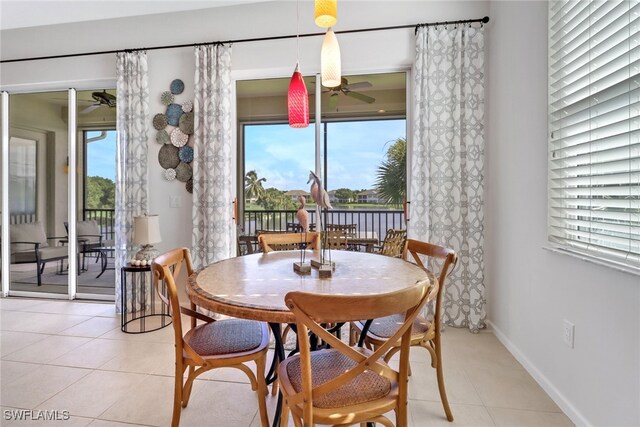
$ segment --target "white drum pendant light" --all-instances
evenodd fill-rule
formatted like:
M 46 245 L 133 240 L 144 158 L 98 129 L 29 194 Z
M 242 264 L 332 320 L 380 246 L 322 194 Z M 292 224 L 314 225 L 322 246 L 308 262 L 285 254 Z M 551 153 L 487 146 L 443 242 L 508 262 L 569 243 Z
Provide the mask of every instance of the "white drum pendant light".
M 336 36 L 330 27 L 324 37 L 321 53 L 321 77 L 322 85 L 329 88 L 340 86 L 341 82 L 341 63 L 340 48 Z

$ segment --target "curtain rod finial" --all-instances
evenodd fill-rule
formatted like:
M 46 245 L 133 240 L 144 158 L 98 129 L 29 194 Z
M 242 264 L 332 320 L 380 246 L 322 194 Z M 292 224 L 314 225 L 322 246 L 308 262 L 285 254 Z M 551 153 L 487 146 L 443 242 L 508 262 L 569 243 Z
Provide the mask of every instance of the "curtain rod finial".
M 482 23 L 488 23 L 490 19 L 488 16 L 484 16 L 486 17 L 482 18 Z

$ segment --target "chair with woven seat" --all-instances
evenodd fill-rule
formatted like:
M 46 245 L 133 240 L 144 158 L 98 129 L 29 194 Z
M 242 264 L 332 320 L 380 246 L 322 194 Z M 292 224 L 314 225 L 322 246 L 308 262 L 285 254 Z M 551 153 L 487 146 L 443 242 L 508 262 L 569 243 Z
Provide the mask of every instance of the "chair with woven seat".
M 406 240 L 406 230 L 401 230 L 389 229 L 386 233 L 385 238 L 381 246 L 378 250 L 374 252 L 382 255 L 399 258 L 402 256 Z
M 446 394 L 443 375 L 441 335 L 442 301 L 445 290 L 446 279 L 457 263 L 457 254 L 452 250 L 436 245 L 408 238 L 403 256 L 406 261 L 410 254 L 412 261 L 421 267 L 426 268 L 421 256 L 427 257 L 431 260 L 438 260 L 442 262 L 438 279 L 439 287 L 436 299 L 433 322 L 422 316 L 417 316 L 412 328 L 411 345 L 425 348 L 431 354 L 431 366 L 436 369 L 438 386 L 442 403 L 448 420 L 453 422 L 453 417 Z M 374 349 L 379 347 L 397 330 L 403 319 L 399 316 L 395 315 L 376 319 L 371 324 L 366 334 L 364 343 Z M 357 342 L 364 327 L 364 321 L 351 322 L 350 343 Z M 384 360 L 388 362 L 395 353 L 400 350 L 400 345 L 394 347 L 385 355 Z
M 320 234 L 316 232 L 308 232 L 306 233 L 274 233 L 260 234 L 258 237 L 259 244 L 263 252 L 267 253 L 272 251 L 291 250 L 296 250 L 302 247 L 309 249 L 315 249 L 319 248 L 319 244 Z
M 324 295 L 290 291 L 285 298 L 286 305 L 295 315 L 300 353 L 281 362 L 278 371 L 278 379 L 284 400 L 282 426 L 286 426 L 288 412 L 292 415 L 296 426 L 311 426 L 315 424 L 347 425 L 369 422 L 379 422 L 386 426 L 394 425 L 383 414 L 393 410 L 396 414 L 396 425 L 403 427 L 407 425 L 407 398 L 408 356 L 411 334 L 411 326 L 422 307 L 436 296 L 437 284 L 430 285 L 427 279 L 410 287 L 386 294 L 370 295 Z M 407 320 L 387 342 L 375 351 L 349 346 L 323 328 L 322 323 L 347 322 L 363 318 L 385 317 L 399 312 Z M 380 359 L 399 340 L 401 347 L 399 370 L 392 369 Z M 331 348 L 317 351 L 310 351 L 308 331 L 312 332 L 327 343 Z
M 152 266 L 155 287 L 162 301 L 170 307 L 174 330 L 176 355 L 174 400 L 172 426 L 178 426 L 182 408 L 187 406 L 195 378 L 206 371 L 221 367 L 239 368 L 248 376 L 253 390 L 258 392 L 259 411 L 262 425 L 268 426 L 268 419 L 265 399 L 267 392 L 265 377 L 265 370 L 269 339 L 269 333 L 266 323 L 241 319 L 215 320 L 194 310 L 196 305 L 192 304 L 190 309 L 180 305 L 175 279 L 184 264 L 187 275 L 192 275 L 193 269 L 190 254 L 187 248 L 178 248 L 161 255 L 153 261 Z M 183 335 L 181 313 L 191 317 L 191 329 Z M 256 371 L 255 375 L 245 363 L 252 361 L 256 363 Z M 164 296 L 160 290 L 163 280 L 168 294 Z M 187 382 L 183 382 L 186 369 L 188 368 Z M 205 324 L 197 325 L 197 320 L 205 321 Z

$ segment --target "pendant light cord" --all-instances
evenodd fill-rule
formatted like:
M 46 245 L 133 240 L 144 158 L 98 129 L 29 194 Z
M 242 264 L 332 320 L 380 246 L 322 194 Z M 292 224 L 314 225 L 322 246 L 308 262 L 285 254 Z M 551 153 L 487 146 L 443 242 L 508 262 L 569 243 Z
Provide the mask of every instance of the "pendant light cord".
M 296 67 L 298 67 L 299 63 L 299 11 L 299 0 L 296 0 L 296 52 Z

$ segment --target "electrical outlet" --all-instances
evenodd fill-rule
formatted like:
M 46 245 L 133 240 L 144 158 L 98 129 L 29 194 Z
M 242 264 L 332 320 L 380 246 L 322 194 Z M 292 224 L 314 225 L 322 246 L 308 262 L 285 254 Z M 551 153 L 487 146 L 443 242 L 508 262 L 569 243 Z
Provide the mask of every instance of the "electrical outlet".
M 566 345 L 570 347 L 570 348 L 574 348 L 574 339 L 575 325 L 567 320 L 563 320 L 563 339 Z
M 170 207 L 173 208 L 179 208 L 181 205 L 181 200 L 180 196 L 170 196 Z

